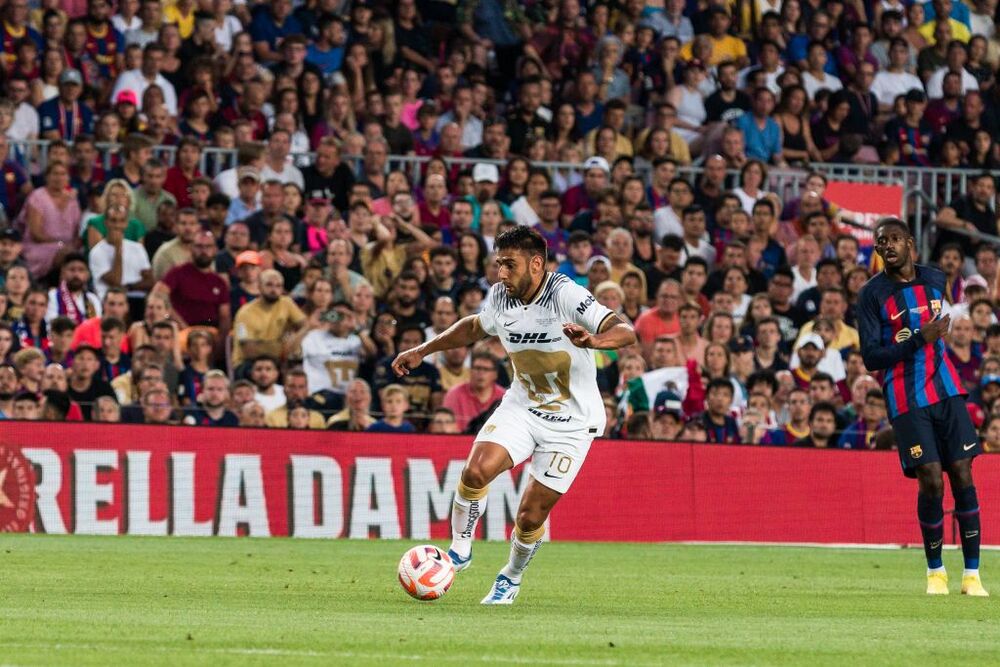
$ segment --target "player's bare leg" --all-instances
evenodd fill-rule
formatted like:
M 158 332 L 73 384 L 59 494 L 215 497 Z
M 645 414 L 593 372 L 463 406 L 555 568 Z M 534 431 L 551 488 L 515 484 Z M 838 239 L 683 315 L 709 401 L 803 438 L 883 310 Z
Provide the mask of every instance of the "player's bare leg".
M 927 573 L 927 593 L 933 595 L 948 595 L 948 577 L 942 561 L 942 547 L 944 536 L 944 524 L 943 501 L 944 485 L 941 465 L 935 462 L 917 466 L 915 470 L 919 488 L 918 495 L 917 512 L 923 538 L 926 559 L 928 564 Z
M 518 593 L 523 573 L 542 543 L 545 521 L 562 494 L 549 488 L 532 478 L 529 482 L 520 502 L 511 539 L 511 548 L 508 563 L 500 572 L 489 594 L 482 600 L 482 604 L 512 604 Z
M 452 542 L 448 552 L 458 572 L 464 569 L 471 563 L 471 546 L 477 523 L 485 511 L 489 484 L 501 473 L 511 468 L 513 464 L 507 449 L 496 443 L 479 441 L 474 444 L 462 473 L 454 499 L 451 519 L 452 525 Z
M 950 464 L 947 470 L 955 503 L 955 515 L 959 525 L 964 562 L 964 567 L 961 590 L 963 594 L 974 596 L 985 597 L 989 595 L 982 585 L 979 574 L 980 546 L 981 540 L 979 506 L 971 471 L 972 459 L 961 459 Z

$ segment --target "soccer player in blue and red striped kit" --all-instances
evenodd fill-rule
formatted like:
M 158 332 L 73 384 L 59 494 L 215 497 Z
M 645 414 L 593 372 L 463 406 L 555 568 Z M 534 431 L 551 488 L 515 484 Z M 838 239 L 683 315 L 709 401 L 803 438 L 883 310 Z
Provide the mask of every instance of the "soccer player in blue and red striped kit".
M 961 593 L 976 596 L 988 596 L 979 577 L 980 533 L 979 507 L 971 471 L 972 459 L 983 450 L 964 403 L 965 391 L 955 367 L 947 355 L 943 337 L 948 332 L 950 316 L 941 314 L 945 290 L 945 276 L 940 270 L 915 263 L 914 239 L 905 222 L 896 218 L 882 218 L 875 227 L 875 250 L 884 262 L 884 270 L 869 280 L 860 291 L 858 321 L 864 364 L 871 371 L 884 371 L 884 395 L 904 474 L 919 481 L 917 510 L 927 561 L 927 594 L 948 594 L 948 578 L 941 558 L 944 535 L 943 472 L 947 472 L 955 502 L 955 513 L 959 523 L 965 565 Z

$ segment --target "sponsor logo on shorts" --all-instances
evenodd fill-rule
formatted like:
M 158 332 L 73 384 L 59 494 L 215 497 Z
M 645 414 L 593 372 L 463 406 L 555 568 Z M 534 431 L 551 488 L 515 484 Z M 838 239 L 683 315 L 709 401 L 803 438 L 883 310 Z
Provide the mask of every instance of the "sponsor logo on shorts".
M 577 306 L 576 310 L 579 314 L 583 314 L 595 300 L 595 298 L 593 295 L 589 295 L 588 297 Z
M 0 447 L 0 532 L 26 532 L 33 518 L 35 502 L 34 475 L 31 466 L 18 449 Z
M 964 451 L 968 451 L 972 449 L 978 444 L 974 442 L 969 444 L 963 445 L 963 449 Z
M 528 408 L 528 411 L 546 421 L 560 423 L 565 423 L 571 420 L 571 416 L 563 416 L 552 414 L 548 414 L 540 411 L 534 408 Z
M 923 452 L 922 448 L 919 444 L 910 448 L 909 452 L 912 459 L 918 459 L 922 457 Z
M 527 332 L 525 333 L 509 333 L 508 338 L 509 342 L 515 344 L 533 344 L 554 343 L 560 341 L 562 337 L 549 338 L 547 332 Z

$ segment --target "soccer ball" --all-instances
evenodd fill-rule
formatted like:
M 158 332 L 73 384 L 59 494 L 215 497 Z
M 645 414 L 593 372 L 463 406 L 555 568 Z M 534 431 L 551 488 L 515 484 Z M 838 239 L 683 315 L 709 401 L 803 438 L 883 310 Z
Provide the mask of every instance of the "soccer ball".
M 452 561 L 446 553 L 432 545 L 421 545 L 409 549 L 400 560 L 398 567 L 398 578 L 404 590 L 415 599 L 426 601 L 434 600 L 443 596 L 453 583 L 455 571 Z

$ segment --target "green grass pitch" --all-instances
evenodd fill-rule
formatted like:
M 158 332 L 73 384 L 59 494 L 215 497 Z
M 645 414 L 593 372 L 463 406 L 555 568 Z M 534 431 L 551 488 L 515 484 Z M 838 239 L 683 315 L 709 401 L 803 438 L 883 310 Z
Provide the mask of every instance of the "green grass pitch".
M 513 607 L 485 608 L 478 604 L 507 555 L 505 543 L 476 544 L 474 567 L 459 575 L 451 591 L 440 601 L 422 604 L 407 597 L 395 579 L 397 561 L 410 542 L 213 539 L 0 535 L 0 665 L 274 664 L 609 665 L 710 664 L 1000 664 L 1000 601 L 958 596 L 961 562 L 958 552 L 945 553 L 952 576 L 952 596 L 930 599 L 923 594 L 924 566 L 921 551 L 769 547 L 553 543 L 544 546 L 525 577 L 523 591 Z M 1000 573 L 993 577 L 987 552 L 984 583 L 1000 595 Z

